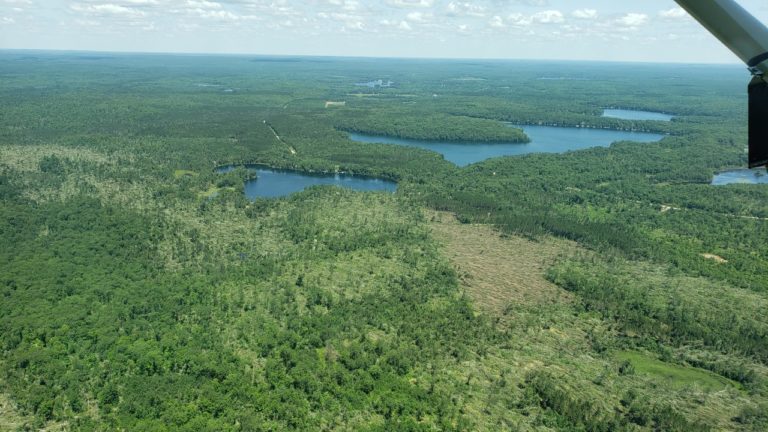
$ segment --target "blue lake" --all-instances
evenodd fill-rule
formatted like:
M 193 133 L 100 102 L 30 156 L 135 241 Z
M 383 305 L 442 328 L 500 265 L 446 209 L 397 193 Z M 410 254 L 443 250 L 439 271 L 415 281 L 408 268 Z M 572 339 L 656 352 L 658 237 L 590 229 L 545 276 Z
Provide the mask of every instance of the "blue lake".
M 674 116 L 662 113 L 646 111 L 617 109 L 604 109 L 603 117 L 615 118 L 629 120 L 644 120 L 667 121 L 671 121 Z
M 448 142 L 415 140 L 355 133 L 349 133 L 350 139 L 357 142 L 394 144 L 420 148 L 437 152 L 443 155 L 445 159 L 459 166 L 464 166 L 494 157 L 523 155 L 533 153 L 561 153 L 595 147 L 606 147 L 617 141 L 655 142 L 662 139 L 663 135 L 658 134 L 597 129 L 541 126 L 519 126 L 531 139 L 531 143 L 502 143 Z
M 250 180 L 245 183 L 245 195 L 250 201 L 259 198 L 273 198 L 285 196 L 301 191 L 309 187 L 319 185 L 333 185 L 361 191 L 378 191 L 395 192 L 397 188 L 396 182 L 370 177 L 345 174 L 320 174 L 268 168 L 250 165 L 245 165 L 248 169 L 254 171 L 258 175 L 256 179 Z M 226 166 L 217 169 L 217 173 L 225 173 L 234 170 L 235 166 Z
M 765 169 L 757 169 L 753 170 L 745 169 L 740 169 L 720 173 L 714 176 L 711 184 L 714 185 L 743 184 L 768 184 L 768 174 Z

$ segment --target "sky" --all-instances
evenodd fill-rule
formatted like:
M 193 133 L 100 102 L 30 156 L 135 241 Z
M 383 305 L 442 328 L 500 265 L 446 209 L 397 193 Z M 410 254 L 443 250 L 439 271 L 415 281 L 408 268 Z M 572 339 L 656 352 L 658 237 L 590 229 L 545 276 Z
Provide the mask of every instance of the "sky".
M 466 1 L 439 0 L 29 0 L 0 0 L 0 49 L 36 49 L 240 54 L 394 57 L 532 59 L 713 63 L 737 63 L 738 59 L 701 27 L 671 0 L 488 0 Z M 740 4 L 764 23 L 768 22 L 768 0 L 739 0 Z

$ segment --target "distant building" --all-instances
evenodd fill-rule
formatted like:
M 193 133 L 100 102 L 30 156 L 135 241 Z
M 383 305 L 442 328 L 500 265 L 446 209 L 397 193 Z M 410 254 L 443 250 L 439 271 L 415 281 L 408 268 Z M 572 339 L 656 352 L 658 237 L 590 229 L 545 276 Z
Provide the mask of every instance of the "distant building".
M 356 83 L 355 86 L 374 88 L 378 87 L 382 88 L 386 88 L 391 87 L 395 84 L 393 81 L 389 80 L 385 82 L 381 79 L 377 79 L 379 80 L 375 80 L 367 82 L 361 83 Z

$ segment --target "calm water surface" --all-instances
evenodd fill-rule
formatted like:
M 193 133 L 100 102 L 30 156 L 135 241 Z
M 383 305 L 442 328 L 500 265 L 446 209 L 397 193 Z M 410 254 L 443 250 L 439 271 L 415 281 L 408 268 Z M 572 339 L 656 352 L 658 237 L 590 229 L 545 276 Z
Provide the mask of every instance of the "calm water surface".
M 397 183 L 386 180 L 363 176 L 343 174 L 322 174 L 306 173 L 295 171 L 274 169 L 248 165 L 248 169 L 256 172 L 258 178 L 245 182 L 245 194 L 248 199 L 253 200 L 257 198 L 272 198 L 286 196 L 303 190 L 311 186 L 320 185 L 332 185 L 349 188 L 360 191 L 380 191 L 395 192 L 397 188 Z M 225 173 L 234 170 L 235 166 L 226 166 L 216 169 L 220 173 Z
M 519 126 L 531 139 L 531 143 L 495 143 L 491 144 L 472 142 L 449 142 L 414 140 L 354 133 L 349 133 L 350 139 L 357 142 L 394 144 L 420 148 L 437 152 L 443 155 L 445 159 L 459 166 L 464 166 L 490 158 L 502 156 L 514 156 L 532 153 L 558 153 L 595 147 L 606 147 L 617 141 L 655 142 L 662 139 L 663 135 L 657 134 L 582 128 L 573 128 L 542 126 Z
M 615 118 L 629 120 L 646 120 L 667 121 L 671 121 L 674 116 L 656 112 L 632 110 L 614 109 L 605 109 L 603 115 L 605 117 Z
M 728 171 L 715 175 L 712 181 L 711 185 L 745 184 L 768 184 L 768 175 L 765 169 L 756 169 L 752 170 L 746 169 L 741 169 L 737 170 Z

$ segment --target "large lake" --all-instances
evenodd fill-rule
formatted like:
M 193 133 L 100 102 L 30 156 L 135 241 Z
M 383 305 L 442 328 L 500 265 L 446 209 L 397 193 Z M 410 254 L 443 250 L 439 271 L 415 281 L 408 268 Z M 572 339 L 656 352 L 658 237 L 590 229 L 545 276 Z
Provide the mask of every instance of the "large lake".
M 753 170 L 745 169 L 740 169 L 720 173 L 714 176 L 711 185 L 744 184 L 768 184 L 768 175 L 765 169 L 757 169 Z
M 247 166 L 247 168 L 256 172 L 257 178 L 245 182 L 245 195 L 250 201 L 259 198 L 273 198 L 285 196 L 301 191 L 309 187 L 319 185 L 333 185 L 361 191 L 380 191 L 395 192 L 397 188 L 397 183 L 386 180 L 363 176 L 344 174 L 319 174 L 267 168 L 256 166 Z M 227 166 L 216 169 L 220 173 L 225 173 L 233 170 L 235 166 Z
M 615 109 L 605 109 L 603 113 L 603 117 L 615 118 L 629 120 L 644 120 L 667 121 L 671 121 L 674 116 L 662 113 L 646 111 Z
M 606 147 L 617 141 L 655 142 L 662 139 L 664 135 L 648 133 L 619 131 L 599 129 L 540 126 L 519 126 L 531 139 L 531 143 L 501 143 L 451 142 L 415 140 L 355 133 L 349 133 L 350 139 L 357 142 L 394 144 L 420 148 L 437 152 L 443 155 L 445 159 L 459 166 L 464 166 L 494 157 L 523 155 L 531 153 L 558 153 L 595 147 Z

